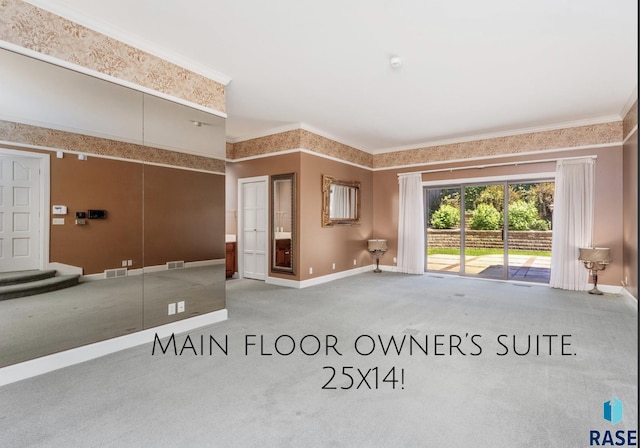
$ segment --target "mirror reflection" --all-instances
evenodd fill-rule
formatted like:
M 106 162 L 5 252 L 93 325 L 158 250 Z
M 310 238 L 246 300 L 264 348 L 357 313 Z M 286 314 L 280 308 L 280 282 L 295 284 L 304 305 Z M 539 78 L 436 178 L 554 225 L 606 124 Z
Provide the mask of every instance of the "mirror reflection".
M 340 180 L 330 176 L 323 176 L 323 211 L 322 209 L 323 226 L 331 226 L 337 224 L 357 225 L 360 220 L 360 182 Z
M 272 271 L 294 274 L 294 258 L 293 254 L 294 248 L 295 222 L 295 173 L 271 176 L 271 181 L 272 199 L 271 203 L 272 217 Z
M 182 150 L 211 157 L 224 150 L 224 119 L 197 110 L 5 50 L 0 50 L 0 141 L 0 214 L 0 367 L 224 308 L 224 175 L 172 166 L 174 161 L 195 156 L 165 150 Z M 134 160 L 139 157 L 151 157 L 153 164 Z M 145 141 L 143 127 L 147 127 L 150 141 Z M 83 148 L 91 148 L 91 154 L 82 154 Z M 194 126 L 190 119 L 207 125 Z

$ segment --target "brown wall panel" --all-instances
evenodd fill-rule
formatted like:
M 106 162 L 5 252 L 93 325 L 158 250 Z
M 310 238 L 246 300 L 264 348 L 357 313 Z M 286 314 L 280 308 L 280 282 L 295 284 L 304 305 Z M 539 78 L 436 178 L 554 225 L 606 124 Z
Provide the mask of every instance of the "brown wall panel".
M 80 161 L 75 155 L 65 154 L 62 160 L 51 156 L 51 205 L 66 205 L 68 209 L 64 225 L 50 225 L 50 261 L 82 267 L 84 275 L 102 273 L 105 269 L 122 268 L 122 260 L 133 260 L 133 268 L 141 268 L 143 263 L 142 240 L 142 198 L 143 168 L 142 164 L 93 157 L 89 156 L 87 161 Z M 86 225 L 75 225 L 75 213 L 79 211 L 86 212 L 90 209 L 102 209 L 107 211 L 107 219 L 86 220 Z
M 144 258 L 146 266 L 164 265 L 167 261 L 181 261 L 190 262 L 225 258 L 224 245 L 224 176 L 206 173 L 149 165 L 144 165 Z
M 300 226 L 302 230 L 300 241 L 301 262 L 300 267 L 300 279 L 304 280 L 348 270 L 372 264 L 373 260 L 367 249 L 367 240 L 373 237 L 373 199 L 374 195 L 372 171 L 305 153 L 301 153 L 300 200 Z M 361 221 L 359 226 L 339 225 L 331 227 L 322 227 L 321 221 L 322 199 L 322 175 L 328 175 L 343 180 L 361 182 Z M 333 263 L 337 264 L 335 270 L 331 269 Z M 313 274 L 309 274 L 309 268 L 313 268 Z M 356 265 L 352 264 L 355 258 Z

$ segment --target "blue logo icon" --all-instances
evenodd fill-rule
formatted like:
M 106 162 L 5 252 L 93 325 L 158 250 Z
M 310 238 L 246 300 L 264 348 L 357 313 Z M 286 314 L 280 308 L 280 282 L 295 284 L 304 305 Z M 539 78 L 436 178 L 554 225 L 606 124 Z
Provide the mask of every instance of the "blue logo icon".
M 615 397 L 610 400 L 611 401 L 604 402 L 604 419 L 614 424 L 615 424 L 621 421 L 623 417 L 623 403 Z

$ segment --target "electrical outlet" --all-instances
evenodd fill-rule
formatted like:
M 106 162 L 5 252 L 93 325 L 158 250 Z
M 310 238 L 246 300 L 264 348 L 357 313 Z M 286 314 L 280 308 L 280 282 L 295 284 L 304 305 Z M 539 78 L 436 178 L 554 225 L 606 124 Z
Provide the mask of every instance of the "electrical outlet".
M 127 262 L 126 260 L 122 260 L 122 267 L 126 267 L 127 266 Z
M 177 312 L 180 313 L 184 312 L 185 310 L 185 301 L 180 301 L 178 302 L 177 303 Z
M 357 265 L 357 261 L 355 258 L 353 261 L 353 265 L 356 266 Z
M 169 303 L 168 306 L 168 315 L 172 315 L 176 314 L 176 303 Z
M 397 263 L 397 259 L 395 256 L 393 259 L 393 263 L 396 264 Z
M 132 266 L 133 263 L 132 260 L 127 260 L 127 266 Z
M 335 263 L 332 263 L 332 268 L 334 271 L 336 267 Z
M 309 267 L 309 274 L 313 274 L 313 268 L 311 267 Z

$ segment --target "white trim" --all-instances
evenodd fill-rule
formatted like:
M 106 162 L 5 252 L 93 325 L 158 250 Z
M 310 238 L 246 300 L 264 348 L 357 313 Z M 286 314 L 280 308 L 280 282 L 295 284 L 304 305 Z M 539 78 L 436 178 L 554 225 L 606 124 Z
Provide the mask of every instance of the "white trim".
M 49 248 L 50 234 L 50 230 L 49 226 L 50 218 L 50 154 L 36 153 L 0 147 L 0 153 L 5 155 L 35 159 L 39 159 L 39 182 L 40 208 L 39 212 L 40 216 L 39 223 L 39 254 L 38 267 L 42 270 L 46 269 L 49 263 L 50 247 Z M 0 144 L 4 143 L 0 140 Z
M 0 40 L 0 48 L 30 57 L 81 73 L 119 85 L 160 98 L 224 118 L 227 118 L 227 114 L 223 112 L 177 97 L 172 96 L 113 76 L 109 75 L 60 59 L 41 53 L 4 41 Z
M 383 264 L 379 265 L 380 270 L 381 270 L 384 272 L 399 272 L 396 265 L 381 265 Z
M 266 231 L 267 235 L 270 235 L 270 228 L 271 224 L 269 218 L 269 175 L 264 175 L 262 176 L 258 176 L 243 178 L 239 178 L 237 182 L 238 202 L 238 207 L 237 222 L 238 230 L 236 234 L 238 257 L 238 272 L 239 278 L 244 278 L 244 256 L 243 225 L 242 197 L 243 195 L 243 184 L 255 182 L 265 182 L 265 213 Z M 266 245 L 265 252 L 266 253 L 264 270 L 265 274 L 265 281 L 268 277 L 269 273 L 269 262 L 270 258 L 269 249 L 269 239 L 265 238 Z
M 517 129 L 500 132 L 481 134 L 477 134 L 472 136 L 440 140 L 410 145 L 382 149 L 371 151 L 372 154 L 378 154 L 402 151 L 449 145 L 461 143 L 486 140 L 548 131 L 565 129 L 590 125 L 610 123 L 620 121 L 622 118 L 616 115 L 611 115 L 592 119 L 580 120 L 549 125 Z
M 340 279 L 367 272 L 375 268 L 375 265 L 367 265 L 339 272 L 301 281 L 291 280 L 268 276 L 265 283 L 300 289 L 318 285 Z
M 624 286 L 621 292 L 622 294 L 631 305 L 637 313 L 638 307 L 638 301 Z
M 157 45 L 139 36 L 133 35 L 125 31 L 94 19 L 89 18 L 74 11 L 68 8 L 52 2 L 40 0 L 24 0 L 28 3 L 90 29 L 120 42 L 134 47 L 166 61 L 211 79 L 226 86 L 231 81 L 230 77 L 216 70 L 204 66 L 190 59 L 176 53 L 165 48 L 159 49 Z
M 265 137 L 269 137 L 278 134 L 295 130 L 301 129 L 301 123 L 297 122 L 298 123 L 291 123 L 275 127 L 236 137 L 227 136 L 226 141 L 233 144 L 256 139 Z
M 429 187 L 447 185 L 456 185 L 460 183 L 468 184 L 469 183 L 494 182 L 515 181 L 545 180 L 546 179 L 555 179 L 556 172 L 538 172 L 540 173 L 519 174 L 496 176 L 479 177 L 471 178 L 459 178 L 442 180 L 426 181 L 421 182 L 423 187 Z
M 270 157 L 296 153 L 303 153 L 323 158 L 370 171 L 374 171 L 371 167 L 367 167 L 359 164 L 335 157 L 327 155 L 303 148 L 296 148 L 294 149 L 290 149 L 252 156 L 234 159 L 225 159 L 229 163 L 242 162 Z
M 627 143 L 627 142 L 637 130 L 638 129 L 638 125 L 636 124 L 629 132 L 622 142 L 623 145 Z
M 637 83 L 634 88 L 622 109 L 620 113 L 620 116 L 624 119 L 631 108 L 638 98 L 638 88 Z
M 224 258 L 222 259 L 214 259 L 198 261 L 189 262 L 185 262 L 185 268 L 189 268 L 202 267 L 211 266 L 224 265 L 226 261 Z
M 7 145 L 30 149 L 36 149 L 54 152 L 61 152 L 64 154 L 70 154 L 74 155 L 83 154 L 90 157 L 135 163 L 177 169 L 188 171 L 200 172 L 209 174 L 224 175 L 226 173 L 193 168 L 146 161 L 106 155 L 83 152 L 65 149 L 20 143 L 4 140 L 0 140 L 0 145 Z M 226 159 L 221 158 L 201 156 L 202 157 L 218 160 L 226 162 Z
M 550 153 L 597 149 L 601 149 L 621 146 L 623 142 L 610 143 L 578 146 L 574 147 L 556 148 L 550 149 L 517 153 L 508 153 L 495 155 L 446 160 L 429 162 L 419 162 L 411 164 L 393 166 L 377 168 L 373 168 L 373 171 L 377 171 L 396 170 L 400 169 L 422 167 L 442 165 L 456 163 L 461 163 L 478 161 L 496 159 L 538 155 Z M 459 168 L 468 168 L 464 165 Z M 507 162 L 515 164 L 520 162 Z M 451 168 L 458 169 L 456 166 Z
M 5 367 L 0 368 L 0 386 L 5 385 L 97 358 L 113 353 L 134 347 L 153 342 L 156 335 L 161 338 L 167 337 L 172 334 L 185 332 L 224 321 L 228 318 L 227 308 L 217 311 L 174 322 L 134 333 L 79 347 Z

